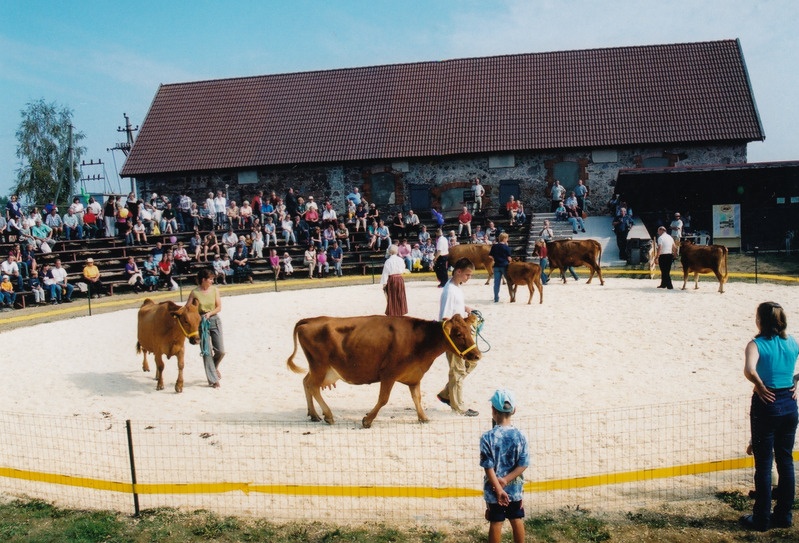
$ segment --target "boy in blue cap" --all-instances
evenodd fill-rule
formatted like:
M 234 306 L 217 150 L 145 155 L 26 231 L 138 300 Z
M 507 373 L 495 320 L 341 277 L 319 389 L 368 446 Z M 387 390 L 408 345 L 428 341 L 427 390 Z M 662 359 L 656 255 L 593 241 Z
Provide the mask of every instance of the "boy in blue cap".
M 511 424 L 511 416 L 515 413 L 516 403 L 513 395 L 509 390 L 497 389 L 491 398 L 492 416 L 495 426 L 483 434 L 480 441 L 480 466 L 485 469 L 484 488 L 484 498 L 487 504 L 486 519 L 490 522 L 489 533 L 489 543 L 500 543 L 502 528 L 505 519 L 510 520 L 514 543 L 523 543 L 525 537 L 524 512 L 522 501 L 524 480 L 522 474 L 529 465 L 528 441 L 525 435 Z

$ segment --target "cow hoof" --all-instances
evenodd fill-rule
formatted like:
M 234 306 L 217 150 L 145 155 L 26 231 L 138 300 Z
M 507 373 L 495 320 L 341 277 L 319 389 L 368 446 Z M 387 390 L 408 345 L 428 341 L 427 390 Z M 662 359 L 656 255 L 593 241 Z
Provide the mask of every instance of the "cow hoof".
M 333 417 L 332 416 L 330 417 L 325 417 L 325 422 L 329 425 L 333 425 L 335 422 Z
M 164 387 L 163 384 L 157 384 L 156 389 L 157 390 L 163 390 Z
M 319 416 L 315 415 L 310 415 L 310 418 L 312 422 L 321 422 L 321 418 Z
M 175 392 L 178 393 L 182 393 L 183 391 L 183 387 L 181 386 L 177 386 L 176 384 L 175 388 Z
M 143 366 L 142 369 L 143 372 L 149 372 L 150 370 L 148 366 Z
M 367 416 L 362 419 L 362 424 L 364 428 L 370 428 L 372 424 L 372 421 L 369 421 Z
M 423 418 L 425 419 L 420 418 L 419 421 L 420 423 L 425 424 L 429 423 L 430 422 L 428 418 Z

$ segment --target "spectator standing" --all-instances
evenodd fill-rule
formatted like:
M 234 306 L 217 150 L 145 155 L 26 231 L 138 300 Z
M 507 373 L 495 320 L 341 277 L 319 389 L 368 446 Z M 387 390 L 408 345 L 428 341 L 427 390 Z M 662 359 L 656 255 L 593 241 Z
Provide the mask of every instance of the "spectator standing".
M 586 211 L 585 202 L 585 198 L 589 193 L 589 189 L 584 183 L 584 179 L 579 179 L 578 184 L 573 191 L 577 201 L 577 206 L 581 214 Z
M 222 191 L 218 190 L 213 200 L 215 213 L 216 213 L 216 229 L 224 230 L 226 223 L 227 200 Z
M 474 200 L 473 209 L 474 213 L 482 212 L 483 202 L 483 198 L 485 194 L 485 189 L 481 182 L 479 177 L 475 177 L 473 182 Z
M 796 388 L 794 377 L 799 348 L 795 339 L 786 333 L 787 319 L 783 308 L 775 302 L 764 302 L 757 307 L 755 322 L 759 333 L 746 345 L 744 375 L 754 386 L 750 412 L 752 447 L 755 463 L 755 500 L 752 514 L 739 519 L 744 528 L 765 531 L 770 528 L 789 528 L 792 524 L 792 511 L 795 494 L 795 482 L 793 448 L 799 415 L 797 411 Z M 780 483 L 772 496 L 772 464 L 775 460 Z M 776 500 L 772 512 L 772 497 Z
M 541 268 L 541 276 L 542 284 L 546 285 L 549 280 L 548 274 L 546 272 L 549 265 L 547 246 L 544 238 L 539 238 L 535 243 L 533 255 L 539 257 L 539 265 Z
M 105 226 L 105 236 L 111 238 L 116 237 L 116 198 L 114 195 L 110 195 L 103 206 L 103 215 Z
M 683 233 L 683 228 L 684 224 L 682 220 L 679 212 L 674 213 L 674 218 L 671 222 L 669 227 L 670 229 L 670 234 L 674 241 L 676 246 L 679 247 L 680 241 L 682 237 Z
M 480 442 L 480 466 L 485 469 L 484 486 L 484 498 L 487 506 L 486 518 L 489 522 L 489 543 L 500 543 L 503 522 L 507 519 L 511 525 L 514 542 L 523 543 L 525 538 L 523 499 L 524 472 L 529 465 L 529 446 L 526 436 L 512 425 L 511 418 L 516 411 L 516 404 L 513 394 L 507 390 L 496 390 L 491 399 L 493 427 L 482 435 Z
M 621 207 L 619 215 L 614 218 L 613 224 L 613 230 L 616 236 L 620 259 L 627 260 L 627 237 L 633 224 L 633 219 L 627 212 L 627 207 Z
M 559 180 L 556 179 L 551 189 L 551 206 L 550 211 L 553 213 L 558 206 L 560 202 L 564 200 L 565 192 L 565 188 L 560 184 Z
M 465 296 L 461 287 L 465 283 L 470 279 L 474 270 L 474 265 L 467 258 L 462 258 L 455 263 L 451 278 L 445 285 L 441 294 L 439 318 L 442 322 L 457 314 L 466 319 L 472 310 L 465 303 Z M 463 388 L 463 383 L 467 375 L 475 369 L 478 361 L 469 361 L 448 350 L 446 356 L 449 363 L 449 377 L 447 385 L 438 393 L 437 398 L 442 402 L 448 405 L 458 414 L 470 417 L 478 416 L 478 412 L 471 409 L 464 409 L 462 392 Z
M 398 255 L 398 246 L 392 245 L 388 248 L 389 256 L 384 264 L 381 279 L 381 283 L 387 302 L 385 314 L 389 316 L 402 316 L 408 313 L 407 302 L 404 283 L 402 276 L 406 269 L 406 263 Z

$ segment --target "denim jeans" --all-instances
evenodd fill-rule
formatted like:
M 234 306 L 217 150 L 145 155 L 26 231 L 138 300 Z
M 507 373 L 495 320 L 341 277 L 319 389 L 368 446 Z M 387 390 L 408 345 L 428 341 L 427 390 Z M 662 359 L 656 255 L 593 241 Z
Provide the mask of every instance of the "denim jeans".
M 757 395 L 753 395 L 751 405 L 750 418 L 753 452 L 755 460 L 755 490 L 756 494 L 753 512 L 753 520 L 757 526 L 768 527 L 771 517 L 772 485 L 772 463 L 775 459 L 779 479 L 773 515 L 775 524 L 790 524 L 792 517 L 791 511 L 795 493 L 795 479 L 792 453 L 799 414 L 790 389 L 775 390 L 776 398 L 772 404 L 765 404 Z
M 493 271 L 494 282 L 493 286 L 494 294 L 494 302 L 499 302 L 499 292 L 501 284 L 503 278 L 506 278 L 507 282 L 507 266 L 494 266 Z

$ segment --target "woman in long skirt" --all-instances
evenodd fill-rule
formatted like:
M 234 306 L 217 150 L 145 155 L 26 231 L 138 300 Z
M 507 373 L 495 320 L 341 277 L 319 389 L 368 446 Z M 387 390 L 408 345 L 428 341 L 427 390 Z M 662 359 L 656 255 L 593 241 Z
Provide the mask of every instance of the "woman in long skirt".
M 391 316 L 402 316 L 408 313 L 407 302 L 404 283 L 402 276 L 406 269 L 405 263 L 403 259 L 397 256 L 398 248 L 396 244 L 392 244 L 389 249 L 389 257 L 385 262 L 381 279 L 381 284 L 387 299 L 386 315 Z

